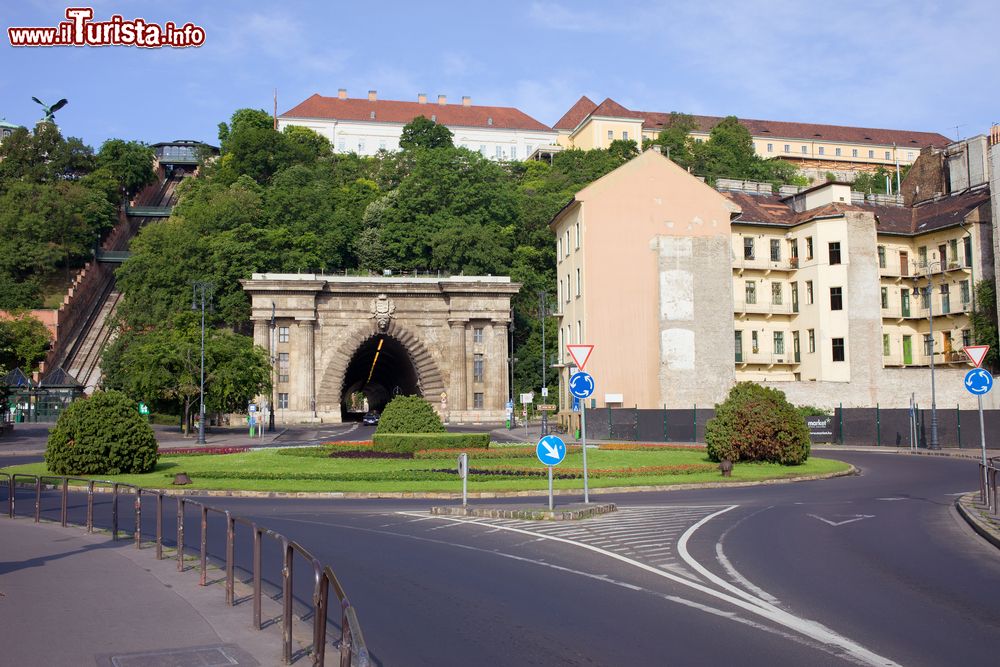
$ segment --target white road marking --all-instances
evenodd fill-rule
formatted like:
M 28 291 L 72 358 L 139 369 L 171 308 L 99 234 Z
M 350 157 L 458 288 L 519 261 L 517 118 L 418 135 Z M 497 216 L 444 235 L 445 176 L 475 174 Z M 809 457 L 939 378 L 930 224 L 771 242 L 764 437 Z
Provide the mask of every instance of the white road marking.
M 909 500 L 909 498 L 899 497 L 884 497 L 882 498 L 876 498 L 875 501 L 887 501 L 885 502 L 898 501 Z
M 780 601 L 776 598 L 751 582 L 736 570 L 724 553 L 721 541 L 716 544 L 716 551 L 717 559 L 732 579 L 740 583 L 744 588 L 753 593 L 758 597 L 772 604 L 777 605 Z
M 867 518 L 875 518 L 875 515 L 854 515 L 854 517 L 843 521 L 832 521 L 814 514 L 808 514 L 807 516 L 817 519 L 831 526 L 836 527 L 844 525 L 863 520 Z

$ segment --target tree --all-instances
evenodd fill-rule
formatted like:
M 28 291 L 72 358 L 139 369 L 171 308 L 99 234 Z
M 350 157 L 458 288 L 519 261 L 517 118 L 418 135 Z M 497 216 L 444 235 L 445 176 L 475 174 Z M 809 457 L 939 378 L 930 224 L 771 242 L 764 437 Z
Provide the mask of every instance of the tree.
M 619 139 L 612 141 L 607 150 L 610 155 L 618 159 L 623 163 L 639 155 L 639 150 L 636 141 L 630 140 Z
M 0 368 L 10 369 L 21 368 L 27 375 L 36 370 L 39 362 L 43 360 L 50 342 L 50 332 L 39 320 L 27 313 L 14 313 L 9 319 L 0 319 Z
M 0 144 L 0 188 L 15 181 L 42 183 L 77 179 L 95 169 L 95 160 L 92 149 L 77 138 L 64 139 L 56 126 L 51 123 L 38 123 L 33 133 L 24 128 L 18 128 Z
M 680 166 L 686 167 L 691 165 L 693 157 L 692 147 L 694 143 L 690 135 L 699 126 L 692 115 L 675 112 L 671 112 L 669 119 L 652 144 L 660 145 L 664 149 L 663 153 Z
M 419 148 L 429 149 L 440 148 L 453 148 L 453 134 L 448 128 L 433 121 L 423 116 L 417 116 L 409 123 L 403 127 L 399 143 L 402 150 L 411 150 Z
M 153 170 L 154 153 L 150 147 L 141 142 L 112 139 L 103 143 L 97 155 L 97 163 L 99 167 L 107 169 L 118 184 L 121 198 L 128 199 L 146 186 L 156 181 L 156 175 Z
M 975 308 L 971 314 L 971 321 L 973 332 L 973 339 L 977 345 L 990 345 L 990 347 L 983 364 L 995 372 L 1000 369 L 1000 355 L 997 350 L 1000 345 L 998 338 L 998 320 L 995 282 L 988 280 L 979 280 L 975 286 Z
M 711 461 L 761 461 L 779 463 L 783 465 L 797 465 L 805 462 L 810 452 L 809 430 L 798 410 L 787 401 L 784 393 L 776 389 L 764 387 L 752 382 L 738 382 L 730 391 L 725 401 L 715 406 L 715 416 L 707 422 L 705 435 L 707 453 Z

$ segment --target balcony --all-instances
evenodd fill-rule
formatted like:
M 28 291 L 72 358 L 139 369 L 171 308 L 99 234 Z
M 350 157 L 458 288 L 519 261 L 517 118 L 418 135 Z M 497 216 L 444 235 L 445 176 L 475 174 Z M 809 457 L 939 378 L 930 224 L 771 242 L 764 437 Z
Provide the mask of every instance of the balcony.
M 883 366 L 888 367 L 929 367 L 930 361 L 929 355 L 914 352 L 907 361 L 902 354 L 883 355 Z M 935 366 L 968 366 L 968 356 L 959 348 L 935 353 L 934 358 Z
M 799 269 L 799 258 L 785 258 L 776 261 L 769 258 L 759 258 L 749 259 L 741 257 L 734 262 L 733 268 L 741 275 L 747 270 L 763 271 L 766 275 L 776 271 L 787 272 Z
M 776 304 L 767 302 L 749 302 L 745 300 L 738 300 L 734 302 L 734 313 L 742 315 L 749 314 L 762 314 L 770 317 L 774 315 L 789 315 L 797 313 L 797 310 L 789 303 Z
M 740 367 L 745 367 L 749 365 L 760 365 L 769 367 L 782 366 L 794 366 L 801 362 L 795 360 L 794 355 L 791 351 L 781 354 L 750 349 L 749 351 L 736 352 L 735 364 Z

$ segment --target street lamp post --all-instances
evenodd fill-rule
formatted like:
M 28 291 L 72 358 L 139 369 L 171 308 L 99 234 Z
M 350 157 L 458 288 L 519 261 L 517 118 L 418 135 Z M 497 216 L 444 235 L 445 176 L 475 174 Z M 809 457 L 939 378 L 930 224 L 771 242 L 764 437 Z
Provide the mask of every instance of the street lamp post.
M 204 429 L 205 425 L 205 405 L 204 396 L 205 374 L 205 317 L 206 301 L 210 301 L 214 283 L 196 280 L 193 284 L 193 293 L 192 310 L 198 310 L 198 302 L 200 298 L 201 322 L 201 354 L 200 387 L 199 428 L 197 444 L 206 444 Z
M 940 450 L 938 435 L 938 422 L 936 412 L 935 369 L 934 363 L 935 343 L 933 325 L 933 275 L 932 268 L 935 264 L 943 269 L 943 264 L 939 262 L 932 262 L 927 264 L 927 271 L 928 285 L 922 289 L 928 306 L 929 314 L 929 324 L 930 346 L 929 354 L 930 360 L 931 392 L 931 433 L 928 448 L 932 450 Z M 915 297 L 919 295 L 922 290 L 916 285 L 912 290 Z
M 272 309 L 270 326 L 269 347 L 269 354 L 271 365 L 271 385 L 269 401 L 268 420 L 268 432 L 275 432 L 275 413 L 274 390 L 274 385 L 275 347 L 276 308 L 274 300 L 272 301 Z
M 546 386 L 546 358 L 545 335 L 545 321 L 547 317 L 547 292 L 539 289 L 538 293 L 540 306 L 541 330 L 541 359 L 542 363 L 541 372 L 541 386 L 544 392 Z M 541 422 L 541 435 L 544 436 L 548 435 L 547 418 L 547 411 L 542 409 Z

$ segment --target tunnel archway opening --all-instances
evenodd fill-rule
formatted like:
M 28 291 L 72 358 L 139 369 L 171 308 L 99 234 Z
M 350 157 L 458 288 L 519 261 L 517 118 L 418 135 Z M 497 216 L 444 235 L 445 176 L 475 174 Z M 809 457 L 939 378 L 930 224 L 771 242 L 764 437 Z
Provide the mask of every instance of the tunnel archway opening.
M 354 353 L 345 372 L 341 401 L 342 413 L 344 421 L 360 420 L 366 410 L 382 411 L 387 403 L 396 395 L 413 395 L 422 396 L 415 367 L 405 346 L 393 337 L 385 334 L 376 334 L 363 342 Z

